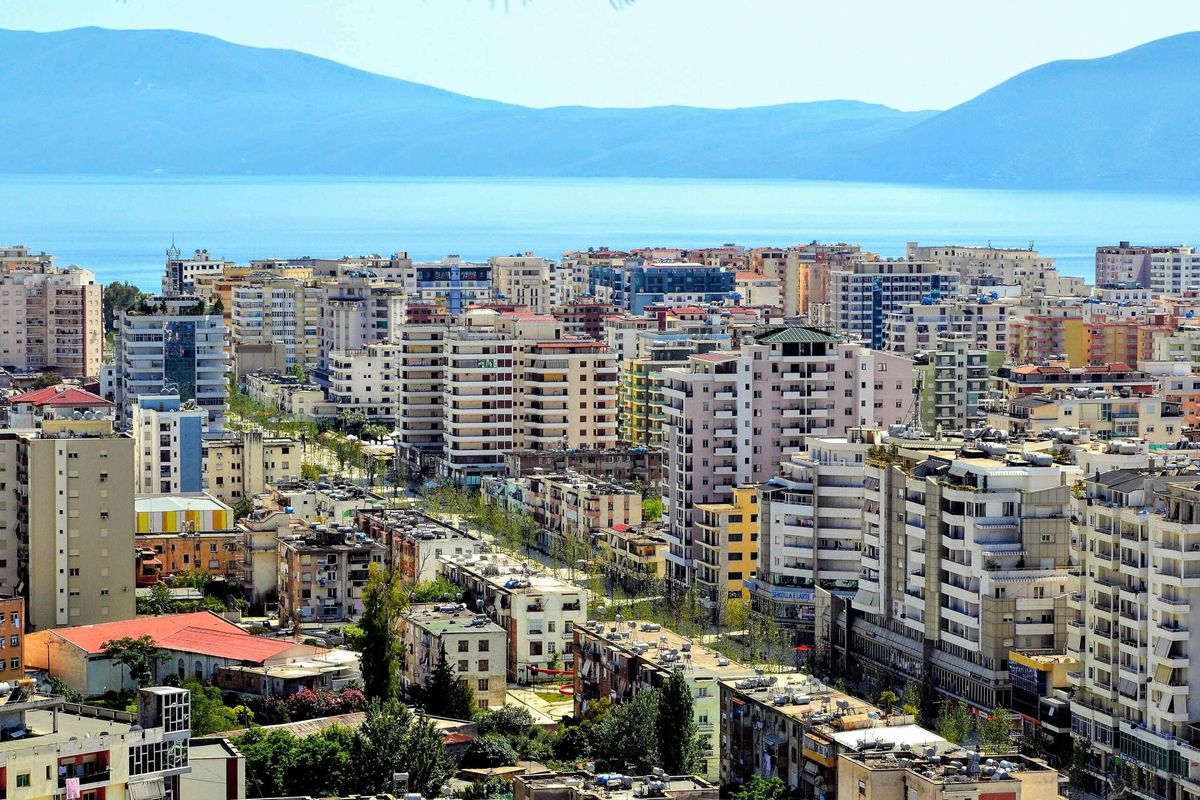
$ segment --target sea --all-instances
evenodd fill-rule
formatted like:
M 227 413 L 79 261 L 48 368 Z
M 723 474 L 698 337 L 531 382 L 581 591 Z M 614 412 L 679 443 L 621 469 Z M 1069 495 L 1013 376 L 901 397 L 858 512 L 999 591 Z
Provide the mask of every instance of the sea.
M 550 257 L 591 246 L 619 249 L 642 246 L 779 246 L 812 241 L 857 243 L 884 256 L 902 256 L 906 242 L 1036 248 L 1068 274 L 1092 277 L 1094 247 L 1123 240 L 1161 244 L 1197 243 L 1200 220 L 1200 194 L 1167 195 L 1078 191 L 1028 191 L 803 181 L 654 179 L 500 178 L 165 178 L 26 176 L 0 177 L 0 245 L 19 244 L 55 255 L 58 265 L 74 264 L 94 270 L 100 281 L 128 280 L 151 292 L 159 288 L 165 251 L 174 242 L 185 254 L 202 247 L 215 257 L 243 261 L 253 258 L 326 257 L 405 251 L 416 260 L 435 260 L 454 253 L 472 261 L 529 251 Z

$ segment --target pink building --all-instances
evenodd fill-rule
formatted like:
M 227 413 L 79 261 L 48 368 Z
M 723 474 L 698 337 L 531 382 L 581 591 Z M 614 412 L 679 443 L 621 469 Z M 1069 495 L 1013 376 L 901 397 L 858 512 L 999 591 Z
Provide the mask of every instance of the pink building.
M 736 485 L 765 482 L 776 474 L 780 462 L 801 451 L 805 436 L 843 436 L 849 428 L 865 426 L 883 427 L 908 420 L 914 413 L 912 360 L 847 342 L 825 331 L 808 327 L 774 327 L 761 331 L 737 351 L 691 355 L 686 365 L 663 370 L 668 496 L 668 577 L 686 584 L 694 575 L 692 543 L 700 516 L 696 504 L 728 502 Z

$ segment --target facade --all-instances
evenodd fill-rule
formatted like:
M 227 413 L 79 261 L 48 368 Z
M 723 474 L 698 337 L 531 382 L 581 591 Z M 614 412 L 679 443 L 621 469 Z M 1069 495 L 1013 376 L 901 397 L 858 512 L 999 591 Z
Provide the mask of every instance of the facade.
M 987 758 L 981 767 L 979 755 L 960 752 L 952 755 L 933 753 L 915 754 L 909 758 L 865 749 L 861 751 L 839 755 L 837 771 L 838 797 L 865 800 L 948 800 L 962 796 L 1008 798 L 1015 800 L 1056 800 L 1059 796 L 1059 773 L 1042 761 L 1017 754 L 1000 754 Z
M 991 395 L 992 374 L 1003 363 L 1003 351 L 977 349 L 970 338 L 950 335 L 939 338 L 936 351 L 932 354 L 933 366 L 933 398 L 931 431 L 960 431 L 978 426 L 984 419 L 986 413 L 980 408 Z
M 518 477 L 538 471 L 549 472 L 572 471 L 597 480 L 628 484 L 640 481 L 647 485 L 658 486 L 662 481 L 664 454 L 662 450 L 635 446 L 604 449 L 513 450 L 505 454 L 506 473 L 508 477 Z
M 665 440 L 663 425 L 666 418 L 663 408 L 662 388 L 664 381 L 663 368 L 683 366 L 691 355 L 729 349 L 730 339 L 727 335 L 712 336 L 670 331 L 638 332 L 636 356 L 621 362 L 620 380 L 617 392 L 617 403 L 620 439 L 627 444 L 661 448 Z
M 1009 650 L 1052 650 L 1063 646 L 1066 636 L 1066 597 L 1078 590 L 1079 567 L 1069 551 L 1070 484 L 1079 469 L 1055 464 L 1048 453 L 1008 453 L 1004 445 L 964 446 L 954 454 L 934 455 L 907 449 L 904 439 L 868 451 L 863 513 L 861 571 L 852 605 L 855 614 L 849 633 L 849 648 L 858 658 L 903 680 L 928 678 L 936 690 L 984 711 L 1009 703 L 1011 687 L 1008 663 Z
M 235 528 L 232 509 L 206 494 L 183 495 L 175 494 L 168 496 L 144 495 L 135 498 L 137 533 L 135 540 L 139 553 L 145 553 L 147 557 L 139 560 L 140 572 L 136 578 L 140 587 L 157 581 L 160 575 L 177 575 L 188 572 L 198 572 L 234 581 L 240 570 L 237 563 L 242 551 L 242 534 Z
M 1181 404 L 1170 402 L 1157 395 L 1139 397 L 1129 394 L 1110 394 L 1101 390 L 1089 392 L 1079 391 L 1068 394 L 1062 392 L 1023 396 L 994 404 L 986 416 L 987 424 L 1013 435 L 1038 435 L 1057 429 L 1070 428 L 1088 432 L 1089 436 L 1103 440 L 1136 438 L 1157 445 L 1173 444 L 1179 440 L 1186 426 Z
M 367 581 L 370 564 L 383 564 L 385 557 L 384 547 L 360 534 L 356 537 L 353 528 L 338 528 L 315 525 L 295 535 L 281 537 L 278 542 L 278 582 L 279 616 L 281 626 L 298 626 L 304 623 L 342 622 L 356 620 L 363 611 L 362 593 Z
M 0 432 L 0 468 L 14 493 L 0 512 L 0 529 L 8 532 L 0 541 L 0 592 L 25 597 L 29 630 L 74 624 L 89 624 L 128 619 L 134 615 L 134 511 L 133 440 L 125 436 L 97 432 L 88 426 L 96 421 L 81 420 L 78 429 L 65 428 L 53 435 L 35 432 Z
M 614 357 L 603 342 L 592 341 L 561 341 L 518 342 L 513 353 L 513 407 L 515 415 L 512 447 L 516 449 L 606 449 L 617 445 L 617 369 Z
M 1119 284 L 1129 284 L 1148 288 L 1150 284 L 1150 256 L 1156 253 L 1170 253 L 1172 248 L 1168 246 L 1138 246 L 1122 240 L 1117 246 L 1097 246 L 1095 254 L 1095 281 L 1097 286 L 1103 286 Z
M 898 311 L 907 304 L 918 303 L 924 298 L 935 301 L 958 293 L 959 273 L 934 262 L 923 261 L 887 260 L 883 261 L 861 261 L 845 264 L 829 271 L 830 324 L 835 331 L 857 340 L 864 340 L 871 348 L 882 349 L 885 345 L 885 320 L 890 313 Z
M 457 679 L 468 683 L 474 692 L 477 705 L 482 709 L 499 708 L 505 704 L 507 686 L 505 668 L 507 646 L 505 630 L 487 617 L 477 615 L 456 604 L 417 604 L 399 618 L 399 624 L 406 655 L 401 676 L 404 686 L 410 690 L 421 687 L 428 679 L 438 662 L 440 652 L 444 651 Z
M 235 353 L 241 348 L 283 343 L 285 350 L 287 367 L 298 366 L 306 370 L 315 370 L 319 365 L 320 337 L 320 311 L 325 291 L 317 284 L 309 281 L 281 278 L 270 274 L 254 273 L 232 289 L 232 317 L 231 338 Z
M 137 399 L 143 395 L 158 395 L 165 389 L 173 390 L 184 401 L 194 401 L 196 406 L 207 413 L 209 430 L 215 432 L 223 429 L 227 407 L 228 386 L 227 381 L 226 330 L 222 314 L 214 312 L 200 297 L 151 297 L 141 306 L 128 310 L 121 319 L 117 342 L 117 375 L 116 398 L 121 418 L 127 425 Z
M 1153 295 L 1181 297 L 1200 288 L 1200 255 L 1194 248 L 1181 246 L 1150 253 L 1150 289 Z
M 413 264 L 411 279 L 405 280 L 405 289 L 410 296 L 422 303 L 439 306 L 453 317 L 465 312 L 470 306 L 491 303 L 495 296 L 492 280 L 492 266 L 488 264 L 465 262 L 457 255 L 449 255 L 440 262 Z
M 555 262 L 527 252 L 519 256 L 489 258 L 491 277 L 496 299 L 525 307 L 539 314 L 548 314 L 565 303 L 568 289 L 567 273 Z
M 14 371 L 35 371 L 52 370 L 69 377 L 94 377 L 100 374 L 103 340 L 102 288 L 92 272 L 78 268 L 56 269 L 47 261 L 32 267 L 12 267 L 0 273 L 0 365 Z
M 397 424 L 398 454 L 409 467 L 421 473 L 429 472 L 441 457 L 444 446 L 443 383 L 445 375 L 445 348 L 446 324 L 435 322 L 428 324 L 406 324 L 399 329 L 396 345 L 399 376 L 401 383 Z
M 805 435 L 838 436 L 853 427 L 902 423 L 912 412 L 913 362 L 898 355 L 868 350 L 811 327 L 766 328 L 736 352 L 693 355 L 684 368 L 666 368 L 663 393 L 667 435 L 669 578 L 682 584 L 692 583 L 698 550 L 699 504 L 729 502 L 734 486 L 768 481 L 783 458 L 800 451 Z
M 483 549 L 483 542 L 459 530 L 414 510 L 387 509 L 369 510 L 358 511 L 355 523 L 367 536 L 386 547 L 388 564 L 398 569 L 404 581 L 411 584 L 431 581 L 437 578 L 440 571 L 440 559 L 444 557 L 477 554 Z
M 331 354 L 335 352 L 347 353 L 363 350 L 367 345 L 391 341 L 395 330 L 405 322 L 405 308 L 410 297 L 401 284 L 377 279 L 371 270 L 352 270 L 339 273 L 335 281 L 324 283 L 324 295 L 320 308 L 320 341 L 318 351 L 318 365 L 314 375 L 319 383 L 326 382 Z
M 759 552 L 759 501 L 756 486 L 734 486 L 730 502 L 697 504 L 695 508 L 700 514 L 698 525 L 699 535 L 695 540 L 695 581 L 701 605 L 713 620 L 719 620 L 723 610 L 730 601 L 748 599 L 746 581 L 753 581 L 756 575 Z
M 552 680 L 572 669 L 574 662 L 570 645 L 574 628 L 587 620 L 587 592 L 576 585 L 530 571 L 529 565 L 500 554 L 482 554 L 475 556 L 443 556 L 442 575 L 466 590 L 482 604 L 483 613 L 507 633 L 506 674 L 509 681 L 532 683 L 544 678 Z
M 976 350 L 1007 352 L 1008 306 L 985 298 L 972 300 L 950 300 L 907 303 L 887 315 L 884 324 L 884 348 L 892 352 L 907 353 L 937 350 L 941 337 L 950 336 L 965 340 Z
M 140 395 L 131 406 L 130 427 L 134 441 L 134 470 L 138 493 L 146 494 L 196 493 L 203 490 L 203 471 L 202 438 L 208 422 L 208 413 L 200 409 L 191 400 L 184 404 L 178 394 Z
M 371 343 L 360 349 L 329 352 L 326 375 L 328 386 L 328 398 L 338 412 L 361 412 L 371 420 L 394 422 L 397 417 L 398 404 L 400 399 L 399 346 L 392 343 Z
M 882 433 L 876 429 L 853 429 L 844 437 L 810 436 L 803 451 L 791 455 L 779 465 L 777 474 L 761 486 L 759 507 L 762 535 L 759 545 L 758 578 L 747 582 L 755 609 L 774 618 L 781 628 L 789 629 L 797 639 L 809 644 L 814 634 L 817 588 L 849 598 L 857 591 L 862 551 L 862 499 L 866 478 L 865 462 L 870 448 L 882 440 Z
M 217 439 L 204 439 L 202 445 L 204 480 L 204 491 L 223 503 L 235 506 L 244 498 L 267 491 L 269 485 L 300 481 L 304 447 L 303 442 L 286 437 L 273 437 L 258 429 L 251 429 Z
M 658 584 L 666 578 L 666 554 L 668 546 L 666 538 L 660 534 L 660 526 L 654 525 L 633 526 L 618 524 L 602 530 L 599 536 L 599 554 L 603 571 L 630 591 L 638 591 Z
M 446 333 L 445 366 L 442 399 L 444 410 L 443 424 L 445 447 L 441 468 L 444 474 L 466 485 L 478 485 L 483 476 L 501 474 L 505 452 L 513 448 L 514 411 L 513 384 L 514 344 L 508 334 L 464 329 L 452 329 Z
M 1141 396 L 1154 394 L 1157 388 L 1157 382 L 1155 378 L 1124 363 L 1112 363 L 1079 368 L 1070 368 L 1056 364 L 1040 366 L 1026 364 L 1018 367 L 1004 367 L 998 370 L 995 385 L 1001 397 L 1010 398 L 1022 395 L 1045 394 L 1056 390 L 1073 393 L 1077 390 L 1100 391 L 1111 394 Z
M 243 381 L 246 393 L 254 400 L 290 416 L 319 419 L 335 417 L 337 410 L 336 406 L 327 400 L 325 390 L 318 384 L 302 381 L 294 375 L 282 375 L 278 373 L 253 372 L 239 376 Z
M 638 692 L 664 686 L 675 671 L 682 670 L 693 696 L 693 714 L 700 740 L 703 763 L 700 773 L 706 780 L 716 782 L 720 776 L 721 747 L 720 703 L 721 699 L 720 680 L 754 676 L 754 669 L 734 662 L 707 648 L 653 623 L 631 620 L 623 623 L 604 624 L 599 622 L 576 625 L 571 643 L 576 666 L 573 692 L 576 716 L 581 716 L 588 702 L 603 698 L 619 703 L 628 702 Z
M 26 620 L 24 599 L 17 597 L 0 597 L 0 680 L 11 684 L 24 678 L 27 665 L 25 659 L 25 626 Z
M 648 262 L 640 257 L 625 261 L 624 266 L 593 266 L 589 272 L 589 291 L 598 301 L 611 303 L 635 314 L 641 314 L 648 306 L 665 304 L 672 305 L 723 303 L 734 290 L 735 274 L 730 268 L 683 262 Z
M 224 274 L 226 270 L 236 268 L 236 263 L 211 257 L 207 249 L 196 249 L 191 257 L 184 257 L 179 249 L 172 245 L 166 252 L 166 260 L 162 285 L 162 295 L 168 297 L 186 296 L 195 294 L 197 290 L 197 279 L 218 277 Z

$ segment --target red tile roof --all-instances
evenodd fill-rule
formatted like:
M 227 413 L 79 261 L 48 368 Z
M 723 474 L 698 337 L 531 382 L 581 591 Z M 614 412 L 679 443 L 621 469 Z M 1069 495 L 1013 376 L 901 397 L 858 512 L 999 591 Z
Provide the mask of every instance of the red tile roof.
M 74 387 L 60 385 L 53 387 L 49 387 L 24 393 L 11 398 L 9 402 L 13 405 L 24 404 L 30 404 L 36 407 L 51 406 L 66 406 L 70 407 L 89 406 L 112 406 L 113 404 L 94 394 Z
M 126 637 L 150 636 L 160 648 L 200 654 L 243 662 L 262 663 L 296 646 L 293 640 L 253 636 L 232 623 L 213 613 L 207 611 L 151 617 L 142 617 L 126 621 L 54 629 L 55 634 L 93 655 L 102 653 L 105 642 Z

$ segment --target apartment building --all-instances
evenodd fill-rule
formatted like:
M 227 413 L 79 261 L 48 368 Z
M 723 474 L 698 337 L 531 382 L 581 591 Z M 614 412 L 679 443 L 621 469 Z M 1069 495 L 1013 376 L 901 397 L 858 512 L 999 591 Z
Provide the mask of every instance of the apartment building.
M 806 674 L 760 676 L 720 681 L 722 754 L 720 775 L 722 784 L 744 784 L 757 776 L 766 780 L 779 779 L 797 796 L 836 798 L 839 755 L 869 749 L 888 749 L 924 752 L 927 747 L 950 748 L 950 743 L 933 733 L 912 724 L 912 716 L 889 714 L 867 702 L 838 691 Z
M 696 776 L 668 776 L 658 771 L 646 776 L 596 775 L 584 769 L 568 772 L 546 772 L 517 775 L 512 780 L 514 800 L 613 800 L 626 794 L 635 786 L 647 796 L 661 797 L 665 800 L 718 800 L 719 788 Z
M 232 509 L 207 495 L 196 493 L 167 496 L 138 496 L 135 500 L 136 531 L 135 544 L 139 552 L 137 582 L 139 586 L 147 586 L 159 580 L 161 576 L 197 572 L 223 579 L 235 580 L 240 571 L 238 561 L 242 554 L 243 535 L 235 526 Z
M 360 412 L 371 420 L 392 423 L 397 419 L 402 385 L 400 378 L 400 348 L 398 344 L 377 342 L 355 350 L 329 352 L 326 375 L 328 387 L 328 398 L 338 412 Z
M 335 281 L 324 283 L 324 296 L 320 304 L 318 362 L 314 375 L 319 383 L 326 383 L 332 353 L 360 352 L 369 345 L 391 341 L 394 333 L 406 320 L 405 308 L 410 296 L 401 283 L 378 279 L 370 270 L 351 270 L 340 273 Z
M 17 372 L 52 370 L 69 377 L 94 377 L 100 375 L 103 341 L 102 288 L 91 271 L 73 267 L 62 269 L 55 268 L 47 261 L 32 267 L 12 267 L 0 273 L 0 365 Z
M 751 307 L 763 306 L 773 308 L 779 307 L 782 301 L 781 282 L 779 278 L 750 271 L 737 271 L 735 275 L 734 299 L 744 306 Z
M 284 627 L 312 623 L 346 622 L 356 620 L 363 612 L 363 590 L 367 583 L 369 566 L 373 564 L 383 565 L 385 558 L 384 547 L 349 527 L 314 525 L 278 539 L 278 592 L 280 625 Z
M 1152 354 L 1153 360 L 1164 362 L 1183 362 L 1200 365 L 1200 326 L 1188 324 L 1183 324 L 1171 333 L 1158 337 L 1153 344 Z
M 1111 394 L 1141 396 L 1154 394 L 1157 389 L 1157 382 L 1155 378 L 1124 363 L 1112 363 L 1103 365 L 1069 368 L 1060 364 L 1034 365 L 1027 364 L 1015 367 L 1003 367 L 998 370 L 994 384 L 1001 397 L 1010 398 L 1022 395 L 1045 394 L 1056 390 L 1073 393 L 1077 389 L 1099 390 Z
M 801 327 L 766 328 L 735 352 L 692 355 L 685 367 L 665 368 L 663 394 L 666 425 L 670 579 L 689 585 L 693 579 L 699 518 L 698 504 L 728 502 L 736 485 L 766 482 L 784 457 L 800 450 L 804 437 L 813 434 L 836 436 L 855 426 L 899 424 L 910 415 L 912 407 L 912 362 L 898 355 L 868 350 L 817 329 Z
M 1150 273 L 1150 259 L 1152 254 L 1170 254 L 1174 248 L 1167 246 L 1143 246 L 1133 245 L 1128 241 L 1121 241 L 1117 246 L 1097 246 L 1095 252 L 1095 282 L 1097 286 L 1104 286 L 1120 284 L 1131 284 L 1147 288 L 1151 286 Z
M 335 417 L 337 409 L 335 405 L 327 400 L 324 389 L 320 385 L 310 382 L 303 381 L 293 375 L 282 375 L 278 373 L 253 372 L 240 376 L 245 392 L 254 400 L 290 416 L 320 419 Z
M 1083 367 L 1087 362 L 1087 338 L 1082 307 L 1074 303 L 1039 304 L 1020 313 L 1010 314 L 1008 343 L 1010 360 L 1017 364 L 1033 364 L 1051 362 L 1062 362 L 1071 367 Z
M 571 644 L 575 659 L 574 696 L 576 716 L 581 716 L 588 702 L 603 698 L 619 703 L 628 702 L 639 692 L 663 687 L 675 671 L 682 671 L 692 692 L 693 714 L 700 740 L 700 752 L 703 763 L 699 772 L 707 781 L 719 780 L 721 759 L 720 680 L 753 676 L 755 669 L 731 661 L 718 653 L 651 622 L 632 620 L 626 622 L 605 624 L 595 621 L 575 626 Z
M 0 592 L 24 597 L 29 625 L 32 630 L 71 624 L 88 624 L 128 619 L 134 615 L 134 509 L 133 439 L 113 433 L 106 419 L 107 431 L 96 430 L 97 420 L 63 421 L 55 432 L 0 431 L 0 488 L 10 485 L 14 495 L 0 513 L 0 560 Z
M 630 486 L 611 483 L 570 471 L 544 474 L 534 473 L 519 477 L 489 477 L 483 479 L 482 490 L 485 498 L 494 498 L 502 504 L 529 514 L 538 525 L 538 548 L 547 553 L 563 552 L 566 541 L 582 544 L 587 553 L 591 552 L 593 538 L 599 530 L 620 524 L 639 525 L 642 520 L 642 495 Z
M 977 349 L 970 338 L 956 335 L 939 336 L 936 349 L 932 356 L 932 406 L 928 421 L 930 431 L 960 431 L 977 426 L 983 421 L 985 414 L 981 407 L 991 396 L 992 376 L 1003 363 L 1003 351 Z
M 839 437 L 812 435 L 805 440 L 805 448 L 780 462 L 777 474 L 761 485 L 758 511 L 762 534 L 759 544 L 758 573 L 755 579 L 747 582 L 753 606 L 760 613 L 767 614 L 805 643 L 812 643 L 816 616 L 816 590 L 820 588 L 849 599 L 857 591 L 862 547 L 861 521 L 868 451 L 884 439 L 881 430 L 870 428 L 856 428 Z
M 567 272 L 554 261 L 527 252 L 522 255 L 489 258 L 491 277 L 496 299 L 526 307 L 539 314 L 549 314 L 566 302 L 568 289 Z
M 1150 288 L 1153 295 L 1181 297 L 1200 288 L 1200 254 L 1192 247 L 1181 246 L 1153 252 L 1149 255 Z
M 588 593 L 576 585 L 532 571 L 529 565 L 500 554 L 443 556 L 442 575 L 465 589 L 480 603 L 484 614 L 506 631 L 507 647 L 505 658 L 507 680 L 522 683 L 533 683 L 544 678 L 555 679 L 575 665 L 570 645 L 576 627 L 584 624 L 587 619 Z
M 948 800 L 964 796 L 1012 798 L 1016 800 L 1055 800 L 1060 796 L 1059 773 L 1045 762 L 1015 753 L 999 754 L 981 760 L 980 755 L 960 750 L 947 754 L 937 747 L 934 752 L 887 753 L 865 748 L 861 751 L 841 754 L 838 760 L 838 796 L 842 798 L 856 797 L 868 800 Z
M 973 349 L 1007 352 L 1008 306 L 986 298 L 972 300 L 951 300 L 908 303 L 887 315 L 884 324 L 884 350 L 900 353 L 911 353 L 936 350 L 942 336 L 953 336 L 969 342 Z
M 1143 361 L 1138 365 L 1142 370 L 1158 381 L 1160 394 L 1166 402 L 1179 404 L 1182 412 L 1184 425 L 1188 427 L 1200 427 L 1200 376 L 1192 363 L 1184 362 Z
M 694 335 L 686 332 L 644 331 L 637 334 L 636 341 L 636 356 L 621 362 L 619 384 L 617 390 L 617 414 L 621 441 L 637 446 L 662 447 L 665 443 L 662 387 L 664 382 L 663 368 L 683 366 L 691 355 L 730 349 L 730 337 L 726 335 Z
M 1083 568 L 1079 593 L 1070 598 L 1074 617 L 1068 628 L 1067 653 L 1079 658 L 1079 671 L 1068 676 L 1075 690 L 1071 703 L 1073 733 L 1090 741 L 1098 755 L 1087 790 L 1101 795 L 1115 790 L 1117 781 L 1133 786 L 1136 793 L 1153 798 L 1190 798 L 1200 775 L 1200 741 L 1195 734 L 1197 695 L 1188 673 L 1194 647 L 1190 631 L 1190 608 L 1200 577 L 1200 480 L 1190 469 L 1115 470 L 1087 478 L 1073 505 L 1075 553 Z
M 619 523 L 601 531 L 599 535 L 599 556 L 603 571 L 629 591 L 637 592 L 656 585 L 666 578 L 666 553 L 668 546 L 666 538 L 661 535 L 661 526 L 652 524 L 635 526 Z
M 1053 259 L 1042 256 L 1032 248 L 1014 248 L 976 247 L 956 245 L 922 246 L 910 242 L 906 249 L 907 259 L 919 261 L 927 260 L 953 270 L 960 274 L 962 290 L 970 294 L 986 294 L 994 290 L 1004 295 L 1062 297 L 1088 297 L 1092 290 L 1081 277 L 1062 275 L 1054 265 Z
M 577 298 L 564 303 L 554 310 L 553 315 L 563 326 L 564 333 L 571 337 L 601 341 L 605 339 L 605 322 L 607 318 L 618 313 L 619 309 L 612 304 L 595 302 L 587 298 Z
M 868 452 L 863 511 L 861 571 L 852 606 L 856 612 L 849 634 L 849 648 L 857 657 L 906 681 L 928 676 L 937 691 L 985 711 L 1009 703 L 1011 685 L 1007 659 L 1010 650 L 1056 649 L 1066 641 L 1066 596 L 1078 590 L 1079 570 L 1069 551 L 1070 486 L 1079 468 L 1055 464 L 1048 453 L 1009 453 L 1003 444 L 965 445 L 952 455 L 931 455 L 906 448 L 907 440 L 895 439 Z
M 472 306 L 490 303 L 495 299 L 492 277 L 492 264 L 465 262 L 457 255 L 449 255 L 440 262 L 422 263 L 413 265 L 410 279 L 405 280 L 405 290 L 412 297 L 422 303 L 439 306 L 445 309 L 450 316 L 456 317 Z
M 380 509 L 362 509 L 355 516 L 355 523 L 368 537 L 384 546 L 387 554 L 387 563 L 398 570 L 405 581 L 412 584 L 431 581 L 437 578 L 441 568 L 440 559 L 445 556 L 460 556 L 480 553 L 484 548 L 483 542 L 434 518 L 410 509 Z
M 165 391 L 159 394 L 138 396 L 131 407 L 130 430 L 135 442 L 133 466 L 138 493 L 149 494 L 195 493 L 203 490 L 203 464 L 202 441 L 209 415 L 190 400 L 184 403 L 178 394 Z
M 829 270 L 830 324 L 834 330 L 853 339 L 865 341 L 872 348 L 883 349 L 885 345 L 885 318 L 908 304 L 921 302 L 923 298 L 934 301 L 957 294 L 960 278 L 956 271 L 932 261 L 887 260 L 883 261 L 859 261 L 843 264 Z
M 648 261 L 642 258 L 631 258 L 621 266 L 593 266 L 589 272 L 589 293 L 601 302 L 611 303 L 635 314 L 641 314 L 650 305 L 675 305 L 723 303 L 734 290 L 735 272 L 729 268 L 684 262 L 662 262 Z
M 445 362 L 442 399 L 445 449 L 439 468 L 443 475 L 463 484 L 478 485 L 484 476 L 500 474 L 503 470 L 504 453 L 514 448 L 514 397 L 513 390 L 514 342 L 508 334 L 485 330 L 463 328 L 448 330 L 445 337 Z
M 398 332 L 396 347 L 400 384 L 397 425 L 398 455 L 410 468 L 422 474 L 433 470 L 444 449 L 444 427 L 443 396 L 444 388 L 446 319 L 435 319 L 427 323 L 402 325 Z
M 123 424 L 129 424 L 137 399 L 143 395 L 159 395 L 165 388 L 174 391 L 182 401 L 192 401 L 208 415 L 209 432 L 223 431 L 227 408 L 228 386 L 227 381 L 226 330 L 222 314 L 213 310 L 201 297 L 150 297 L 142 305 L 130 309 L 121 318 L 116 350 L 116 399 Z
M 235 354 L 241 349 L 282 344 L 285 350 L 285 367 L 299 366 L 306 370 L 316 370 L 320 364 L 320 315 L 325 289 L 315 282 L 277 277 L 268 273 L 253 273 L 232 289 L 232 317 L 231 338 Z
M 499 708 L 505 705 L 507 685 L 505 667 L 507 644 L 505 630 L 486 616 L 478 615 L 457 604 L 439 604 L 427 603 L 413 605 L 398 621 L 405 652 L 401 677 L 404 687 L 411 691 L 424 685 L 439 661 L 440 653 L 444 652 L 458 680 L 467 682 L 474 692 L 476 704 L 482 709 Z
M 1137 397 L 1128 392 L 1112 394 L 1099 390 L 1089 391 L 1081 387 L 1069 393 L 1059 391 L 1046 394 L 1026 395 L 994 403 L 986 416 L 986 424 L 1014 435 L 1036 435 L 1063 428 L 1072 428 L 1087 432 L 1096 439 L 1140 439 L 1155 445 L 1173 444 L 1179 440 L 1186 425 L 1181 405 L 1156 395 Z
M 756 486 L 734 486 L 730 502 L 697 504 L 695 508 L 699 515 L 697 526 L 699 534 L 694 540 L 695 550 L 695 583 L 701 606 L 713 621 L 719 621 L 728 601 L 748 599 L 747 581 L 753 581 L 757 575 L 760 521 L 758 493 Z
M 223 503 L 235 505 L 244 497 L 255 495 L 267 491 L 268 485 L 300 481 L 305 443 L 288 437 L 273 437 L 256 428 L 218 438 L 203 439 L 202 444 L 203 470 L 203 490 Z
M 509 477 L 518 477 L 538 471 L 547 472 L 573 471 L 596 480 L 627 484 L 639 482 L 656 487 L 662 484 L 663 466 L 665 457 L 662 449 L 653 449 L 637 446 L 620 446 L 615 448 L 595 449 L 514 450 L 505 455 L 506 473 Z
M 184 257 L 180 250 L 173 244 L 166 251 L 166 258 L 162 283 L 162 296 L 167 297 L 190 296 L 197 293 L 197 279 L 220 277 L 227 270 L 236 268 L 236 263 L 211 256 L 207 249 L 196 249 L 190 257 Z
M 8 398 L 6 428 L 38 430 L 45 434 L 55 434 L 65 431 L 87 431 L 97 433 L 111 432 L 115 421 L 115 409 L 113 404 L 96 395 L 73 386 L 63 384 L 25 392 Z
M 561 448 L 602 449 L 615 447 L 617 443 L 616 394 L 618 383 L 615 359 L 604 343 L 591 341 L 518 342 L 514 348 L 513 401 L 515 413 L 513 447 L 517 449 L 556 449 Z
M 25 624 L 26 620 L 24 600 L 20 597 L 0 597 L 0 679 L 11 684 L 24 679 L 27 666 L 25 658 Z

